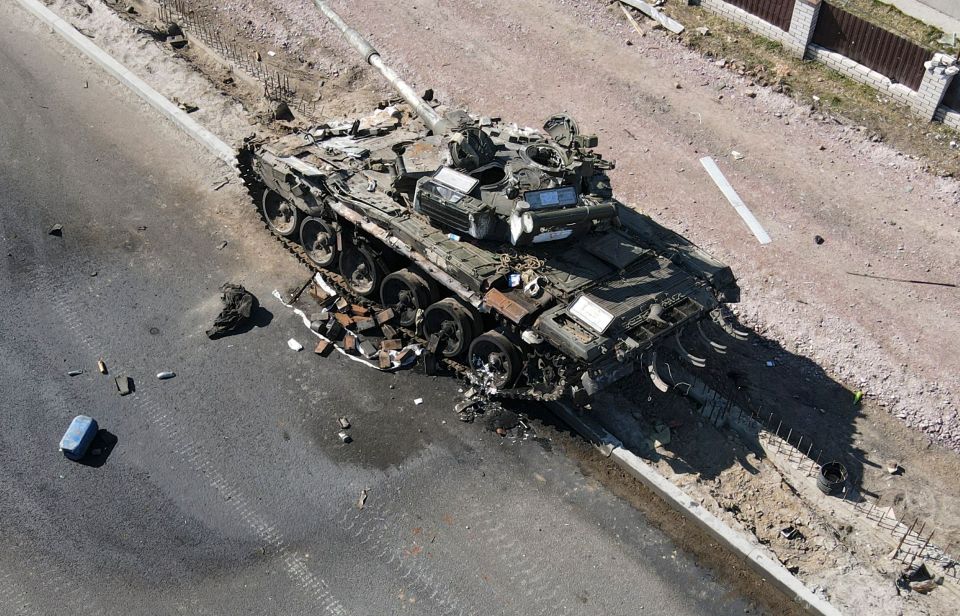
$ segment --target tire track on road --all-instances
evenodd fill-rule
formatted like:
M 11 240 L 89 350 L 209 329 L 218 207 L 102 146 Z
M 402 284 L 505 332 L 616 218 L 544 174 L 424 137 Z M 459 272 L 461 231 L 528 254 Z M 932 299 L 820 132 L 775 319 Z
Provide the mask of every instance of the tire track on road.
M 172 453 L 186 466 L 205 477 L 207 483 L 233 510 L 236 515 L 266 547 L 271 549 L 280 558 L 287 576 L 329 616 L 345 616 L 349 613 L 333 594 L 327 581 L 310 570 L 305 557 L 289 548 L 283 536 L 273 523 L 254 508 L 243 491 L 218 470 L 199 442 L 180 428 L 175 418 L 161 408 L 148 391 L 139 391 L 133 397 L 131 403 L 150 424 L 161 429 L 161 438 L 173 446 Z M 86 323 L 81 319 L 82 309 L 72 294 L 56 282 L 48 267 L 36 264 L 32 269 L 33 290 L 39 296 L 50 294 L 49 302 L 59 319 L 92 357 L 106 356 L 98 340 L 110 338 L 98 329 L 99 323 Z M 202 399 L 202 392 L 188 384 L 185 396 Z M 123 374 L 123 365 L 115 364 L 111 372 Z

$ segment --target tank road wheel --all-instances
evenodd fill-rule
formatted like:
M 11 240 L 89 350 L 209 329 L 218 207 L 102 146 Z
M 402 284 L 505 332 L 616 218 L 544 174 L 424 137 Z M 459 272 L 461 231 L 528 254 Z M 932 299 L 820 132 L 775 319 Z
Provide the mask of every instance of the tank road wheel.
M 271 231 L 282 237 L 293 237 L 299 229 L 302 213 L 291 203 L 283 198 L 274 191 L 267 189 L 263 195 L 261 212 Z
M 415 324 L 417 311 L 424 309 L 430 304 L 431 292 L 427 282 L 420 276 L 406 269 L 386 275 L 380 288 L 381 302 L 384 306 L 393 308 L 397 314 L 401 326 L 410 327 Z
M 446 357 L 455 357 L 465 352 L 468 348 L 474 336 L 474 326 L 472 316 L 468 310 L 453 298 L 446 298 L 431 305 L 427 308 L 424 314 L 423 324 L 425 336 L 428 340 L 435 334 L 440 336 L 443 341 L 443 347 L 442 354 Z
M 383 274 L 376 255 L 369 246 L 362 244 L 345 246 L 339 257 L 339 270 L 344 277 L 347 285 L 352 292 L 367 297 L 375 295 L 379 289 L 383 278 Z
M 338 256 L 336 232 L 329 222 L 319 218 L 311 217 L 306 217 L 300 227 L 300 239 L 308 257 L 317 265 L 324 268 L 331 267 L 337 260 Z
M 468 359 L 470 367 L 477 371 L 490 373 L 493 380 L 492 384 L 498 388 L 508 387 L 514 382 L 519 374 L 521 361 L 519 352 L 514 344 L 501 334 L 497 332 L 488 332 L 476 338 L 470 346 Z

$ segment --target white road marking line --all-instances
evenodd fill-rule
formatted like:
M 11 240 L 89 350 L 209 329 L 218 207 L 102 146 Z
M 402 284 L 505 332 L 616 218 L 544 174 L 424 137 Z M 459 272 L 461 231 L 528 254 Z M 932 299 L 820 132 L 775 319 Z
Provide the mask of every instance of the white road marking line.
M 750 229 L 761 244 L 767 244 L 773 241 L 756 218 L 732 186 L 711 157 L 704 157 L 699 160 L 718 187 Z

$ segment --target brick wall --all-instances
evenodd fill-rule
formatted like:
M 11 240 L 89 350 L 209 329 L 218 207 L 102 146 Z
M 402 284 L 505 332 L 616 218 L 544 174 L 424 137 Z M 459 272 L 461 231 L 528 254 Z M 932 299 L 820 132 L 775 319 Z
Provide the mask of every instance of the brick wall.
M 960 130 L 960 113 L 939 104 L 952 79 L 960 71 L 955 58 L 938 54 L 935 59 L 925 65 L 926 73 L 921 87 L 916 91 L 905 85 L 893 82 L 888 77 L 854 61 L 847 57 L 815 44 L 811 43 L 819 16 L 822 0 L 796 0 L 789 31 L 784 31 L 752 14 L 722 0 L 700 0 L 701 6 L 760 35 L 783 44 L 786 50 L 796 57 L 805 58 L 820 62 L 849 78 L 872 87 L 896 102 L 909 107 L 918 115 L 926 120 L 935 119 Z
M 718 14 L 729 20 L 743 25 L 755 33 L 786 45 L 790 39 L 790 34 L 748 12 L 721 0 L 700 0 L 701 6 Z
M 935 116 L 935 120 L 940 122 L 950 127 L 960 131 L 960 113 L 944 106 L 940 106 Z
M 840 54 L 830 51 L 812 43 L 808 48 L 806 56 L 821 63 L 855 81 L 868 85 L 889 96 L 900 104 L 912 105 L 917 93 L 902 84 L 895 84 L 887 77 Z

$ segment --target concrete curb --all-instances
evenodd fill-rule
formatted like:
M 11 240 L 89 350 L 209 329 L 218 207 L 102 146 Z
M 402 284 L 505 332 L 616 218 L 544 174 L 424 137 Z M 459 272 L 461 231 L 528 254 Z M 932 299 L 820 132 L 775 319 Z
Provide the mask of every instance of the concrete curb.
M 201 144 L 218 158 L 234 168 L 237 163 L 234 149 L 191 118 L 187 114 L 108 54 L 93 43 L 76 29 L 37 0 L 16 0 L 20 5 L 38 19 L 52 28 L 66 40 L 98 65 Z
M 563 403 L 553 403 L 549 405 L 551 410 L 593 444 L 602 454 L 612 459 L 632 476 L 640 481 L 683 515 L 739 556 L 768 581 L 812 614 L 820 616 L 841 616 L 840 612 L 828 602 L 818 597 L 777 561 L 767 554 L 766 549 L 750 537 L 734 530 L 687 495 L 634 453 L 624 448 L 619 440 L 596 422 Z

